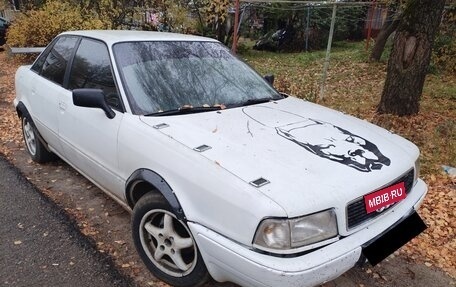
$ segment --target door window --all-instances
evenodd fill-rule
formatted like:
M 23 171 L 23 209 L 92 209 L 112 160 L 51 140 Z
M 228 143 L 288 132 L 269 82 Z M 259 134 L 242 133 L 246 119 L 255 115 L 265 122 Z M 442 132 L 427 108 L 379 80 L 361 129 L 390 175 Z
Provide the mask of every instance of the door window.
M 77 37 L 65 36 L 61 36 L 50 51 L 46 56 L 40 57 L 32 68 L 36 71 L 40 71 L 40 74 L 44 77 L 60 85 L 64 85 L 63 84 L 64 77 L 67 64 L 70 59 L 77 41 Z
M 110 59 L 108 50 L 105 44 L 99 41 L 88 39 L 82 39 L 74 58 L 71 70 L 68 89 L 72 90 L 75 89 L 84 88 L 101 89 L 104 93 L 107 101 L 110 106 L 121 111 L 121 103 L 119 99 L 115 83 L 113 78 Z

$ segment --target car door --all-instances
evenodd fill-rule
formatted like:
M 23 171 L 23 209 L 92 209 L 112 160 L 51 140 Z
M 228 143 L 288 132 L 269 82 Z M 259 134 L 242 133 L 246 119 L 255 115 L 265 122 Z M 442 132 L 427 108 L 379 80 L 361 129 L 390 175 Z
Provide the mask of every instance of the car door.
M 78 40 L 76 36 L 59 36 L 35 62 L 31 69 L 36 73 L 31 73 L 32 77 L 29 81 L 31 84 L 31 94 L 27 98 L 29 102 L 27 107 L 37 128 L 41 135 L 49 145 L 53 149 L 60 155 L 62 152 L 58 135 L 58 127 L 59 99 L 62 96 L 66 97 L 71 96 L 71 92 L 64 88 L 63 84 L 68 64 Z
M 83 88 L 89 88 L 102 89 L 109 104 L 116 114 L 113 119 L 109 119 L 101 109 L 75 106 L 72 99 L 72 93 L 61 95 L 59 99 L 59 134 L 64 153 L 64 157 L 82 173 L 94 181 L 108 192 L 112 193 L 120 198 L 123 189 L 124 183 L 118 175 L 118 151 L 117 137 L 119 128 L 123 118 L 122 105 L 113 76 L 111 63 L 107 47 L 103 42 L 86 38 L 82 38 L 73 59 L 68 80 L 68 90 Z

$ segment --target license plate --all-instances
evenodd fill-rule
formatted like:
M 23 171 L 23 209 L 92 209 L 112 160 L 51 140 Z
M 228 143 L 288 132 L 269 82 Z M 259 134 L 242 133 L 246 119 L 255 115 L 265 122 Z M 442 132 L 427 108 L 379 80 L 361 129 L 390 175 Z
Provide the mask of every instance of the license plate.
M 379 237 L 368 243 L 364 246 L 362 251 L 364 256 L 368 259 L 369 263 L 374 266 L 380 262 L 426 229 L 427 227 L 423 221 L 417 213 L 413 212 L 411 215 L 384 233 Z
M 406 198 L 405 185 L 403 181 L 399 183 L 385 188 L 364 196 L 365 206 L 367 213 L 368 214 L 376 211 L 380 212 L 391 205 L 402 200 Z

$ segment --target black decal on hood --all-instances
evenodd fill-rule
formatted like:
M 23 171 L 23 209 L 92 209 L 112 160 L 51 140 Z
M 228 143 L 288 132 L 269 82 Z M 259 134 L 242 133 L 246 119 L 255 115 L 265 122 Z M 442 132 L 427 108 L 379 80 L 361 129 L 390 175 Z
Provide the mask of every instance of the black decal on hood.
M 320 157 L 335 161 L 363 172 L 369 172 L 373 170 L 380 170 L 384 165 L 389 166 L 391 162 L 390 159 L 383 155 L 379 150 L 376 145 L 360 136 L 354 134 L 346 130 L 331 124 L 311 119 L 282 127 L 276 127 L 277 133 L 281 136 L 303 147 L 307 150 Z
M 276 130 L 279 135 L 303 147 L 308 151 L 320 157 L 343 164 L 350 167 L 363 172 L 370 172 L 373 170 L 380 170 L 384 166 L 390 166 L 391 160 L 380 152 L 377 146 L 373 143 L 360 136 L 354 134 L 344 129 L 329 123 L 304 117 L 300 115 L 264 106 L 251 106 L 243 109 L 243 112 L 250 118 L 262 125 Z

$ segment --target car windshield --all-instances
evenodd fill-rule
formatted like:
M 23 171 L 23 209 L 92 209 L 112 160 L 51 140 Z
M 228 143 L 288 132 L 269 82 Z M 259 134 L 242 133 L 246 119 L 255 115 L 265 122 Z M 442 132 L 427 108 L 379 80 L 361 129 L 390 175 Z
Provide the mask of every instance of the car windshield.
M 171 111 L 195 110 L 195 112 L 210 111 L 217 107 L 221 109 L 263 102 L 283 97 L 276 91 L 260 76 L 247 65 L 232 55 L 226 47 L 219 43 L 213 42 L 184 41 L 180 42 L 162 42 L 152 41 L 150 42 L 125 42 L 115 44 L 113 48 L 114 54 L 131 107 L 135 114 L 150 115 L 157 115 Z

